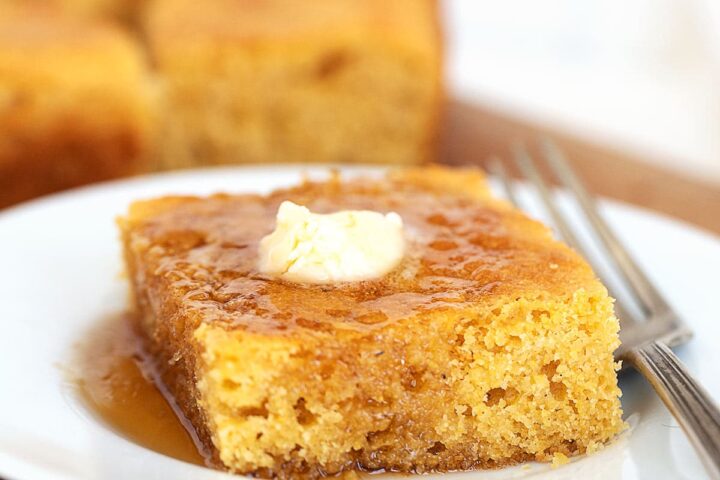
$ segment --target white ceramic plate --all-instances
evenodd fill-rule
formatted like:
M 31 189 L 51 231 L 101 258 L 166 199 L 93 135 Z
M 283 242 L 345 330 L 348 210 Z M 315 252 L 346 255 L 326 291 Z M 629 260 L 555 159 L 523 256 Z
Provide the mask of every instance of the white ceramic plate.
M 126 306 L 126 286 L 120 277 L 121 263 L 114 219 L 132 200 L 161 194 L 264 191 L 296 181 L 302 171 L 297 167 L 239 168 L 178 173 L 110 183 L 65 193 L 17 207 L 0 214 L 0 312 L 0 475 L 12 480 L 77 479 L 215 479 L 235 477 L 182 462 L 142 448 L 104 426 L 80 403 L 64 380 L 62 370 L 82 334 L 99 319 Z M 681 357 L 715 397 L 720 398 L 720 350 L 713 344 L 720 339 L 720 303 L 717 299 L 720 267 L 720 240 L 689 226 L 624 205 L 604 201 L 604 211 L 627 244 L 697 334 L 692 342 L 678 350 Z M 453 479 L 477 478 L 498 479 L 514 478 L 657 479 L 698 479 L 706 476 L 685 437 L 642 378 L 630 372 L 621 378 L 624 410 L 633 428 L 613 444 L 596 454 L 557 468 L 534 464 L 488 472 L 476 472 L 448 475 Z

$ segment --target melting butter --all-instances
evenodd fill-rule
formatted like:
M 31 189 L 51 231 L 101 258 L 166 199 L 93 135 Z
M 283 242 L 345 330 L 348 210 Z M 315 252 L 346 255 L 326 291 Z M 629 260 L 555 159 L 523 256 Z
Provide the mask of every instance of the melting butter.
M 382 277 L 397 266 L 405 254 L 405 244 L 402 218 L 395 212 L 385 214 L 366 210 L 346 210 L 328 214 L 317 214 L 302 206 L 286 201 L 279 206 L 275 230 L 261 240 L 259 248 L 259 268 L 261 272 L 281 277 L 289 281 L 324 284 L 372 279 Z

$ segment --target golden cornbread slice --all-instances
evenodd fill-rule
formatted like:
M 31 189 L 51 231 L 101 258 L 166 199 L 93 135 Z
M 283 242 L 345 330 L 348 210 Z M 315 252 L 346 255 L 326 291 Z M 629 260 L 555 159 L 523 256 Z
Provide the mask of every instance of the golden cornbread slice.
M 528 460 L 548 461 L 593 450 L 623 429 L 613 352 L 620 342 L 611 300 L 588 266 L 575 252 L 553 239 L 549 230 L 506 204 L 491 197 L 480 172 L 419 167 L 395 171 L 380 179 L 331 179 L 259 195 L 217 195 L 205 198 L 170 197 L 134 203 L 119 223 L 136 306 L 165 383 L 207 447 L 230 471 L 288 478 L 299 475 L 313 477 L 353 469 L 423 472 L 496 467 Z M 321 213 L 353 208 L 398 213 L 403 219 L 408 244 L 405 258 L 393 272 L 377 280 L 326 285 L 287 283 L 260 274 L 257 267 L 259 240 L 273 230 L 276 208 L 286 199 Z
M 151 53 L 164 82 L 166 103 L 164 129 L 160 138 L 161 166 L 165 168 L 224 163 L 267 162 L 325 162 L 416 163 L 434 158 L 441 100 L 440 40 L 435 0 L 319 0 L 309 3 L 299 0 L 207 0 L 155 0 L 147 9 L 144 22 Z
M 145 63 L 139 46 L 121 30 L 103 22 L 77 19 L 49 6 L 9 4 L 0 9 L 0 207 L 63 189 L 134 173 L 146 168 L 153 124 L 153 96 L 147 79 Z

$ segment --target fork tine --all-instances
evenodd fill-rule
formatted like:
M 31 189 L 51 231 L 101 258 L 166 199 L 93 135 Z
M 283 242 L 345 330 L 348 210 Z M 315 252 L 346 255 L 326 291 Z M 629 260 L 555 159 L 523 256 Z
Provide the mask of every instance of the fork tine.
M 670 308 L 656 288 L 636 263 L 601 216 L 593 199 L 573 172 L 563 154 L 553 142 L 546 138 L 542 142 L 543 151 L 548 162 L 553 170 L 565 187 L 569 189 L 575 196 L 589 222 L 599 237 L 613 261 L 641 302 L 641 306 L 646 313 L 663 314 L 669 312 Z
M 503 191 L 508 201 L 510 201 L 514 206 L 518 207 L 520 206 L 516 195 L 511 183 L 507 170 L 503 162 L 497 157 L 492 157 L 488 164 L 489 171 L 497 178 L 501 181 Z
M 553 198 L 549 188 L 526 149 L 518 144 L 514 146 L 515 161 L 522 172 L 533 184 L 537 189 L 544 206 L 552 216 L 553 220 L 563 239 L 569 244 L 589 262 L 595 272 L 599 272 L 598 266 L 577 238 L 569 223 L 561 212 Z M 620 301 L 616 301 L 615 308 L 617 316 L 620 320 L 622 328 L 628 328 L 631 323 L 636 323 L 637 319 Z M 506 189 L 512 190 L 510 183 L 507 179 L 502 179 Z M 612 288 L 608 287 L 613 298 L 619 298 Z M 602 284 L 610 285 L 604 278 Z
M 536 188 L 544 205 L 550 214 L 556 227 L 558 230 L 562 239 L 576 250 L 580 252 L 582 249 L 581 245 L 576 236 L 553 200 L 552 195 L 548 186 L 535 165 L 525 147 L 516 143 L 513 147 L 514 158 L 515 162 L 523 174 Z

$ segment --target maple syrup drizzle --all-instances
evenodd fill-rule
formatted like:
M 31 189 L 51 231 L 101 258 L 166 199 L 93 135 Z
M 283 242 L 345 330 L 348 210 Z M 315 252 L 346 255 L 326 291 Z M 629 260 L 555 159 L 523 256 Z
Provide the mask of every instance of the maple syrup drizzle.
M 150 363 L 142 348 L 142 341 L 136 330 L 132 316 L 126 313 L 112 315 L 102 321 L 95 327 L 78 347 L 76 388 L 81 398 L 89 409 L 114 431 L 134 442 L 153 451 L 187 462 L 203 466 L 211 466 L 203 454 L 190 424 L 174 406 L 171 397 L 164 391 L 164 387 L 154 380 Z

